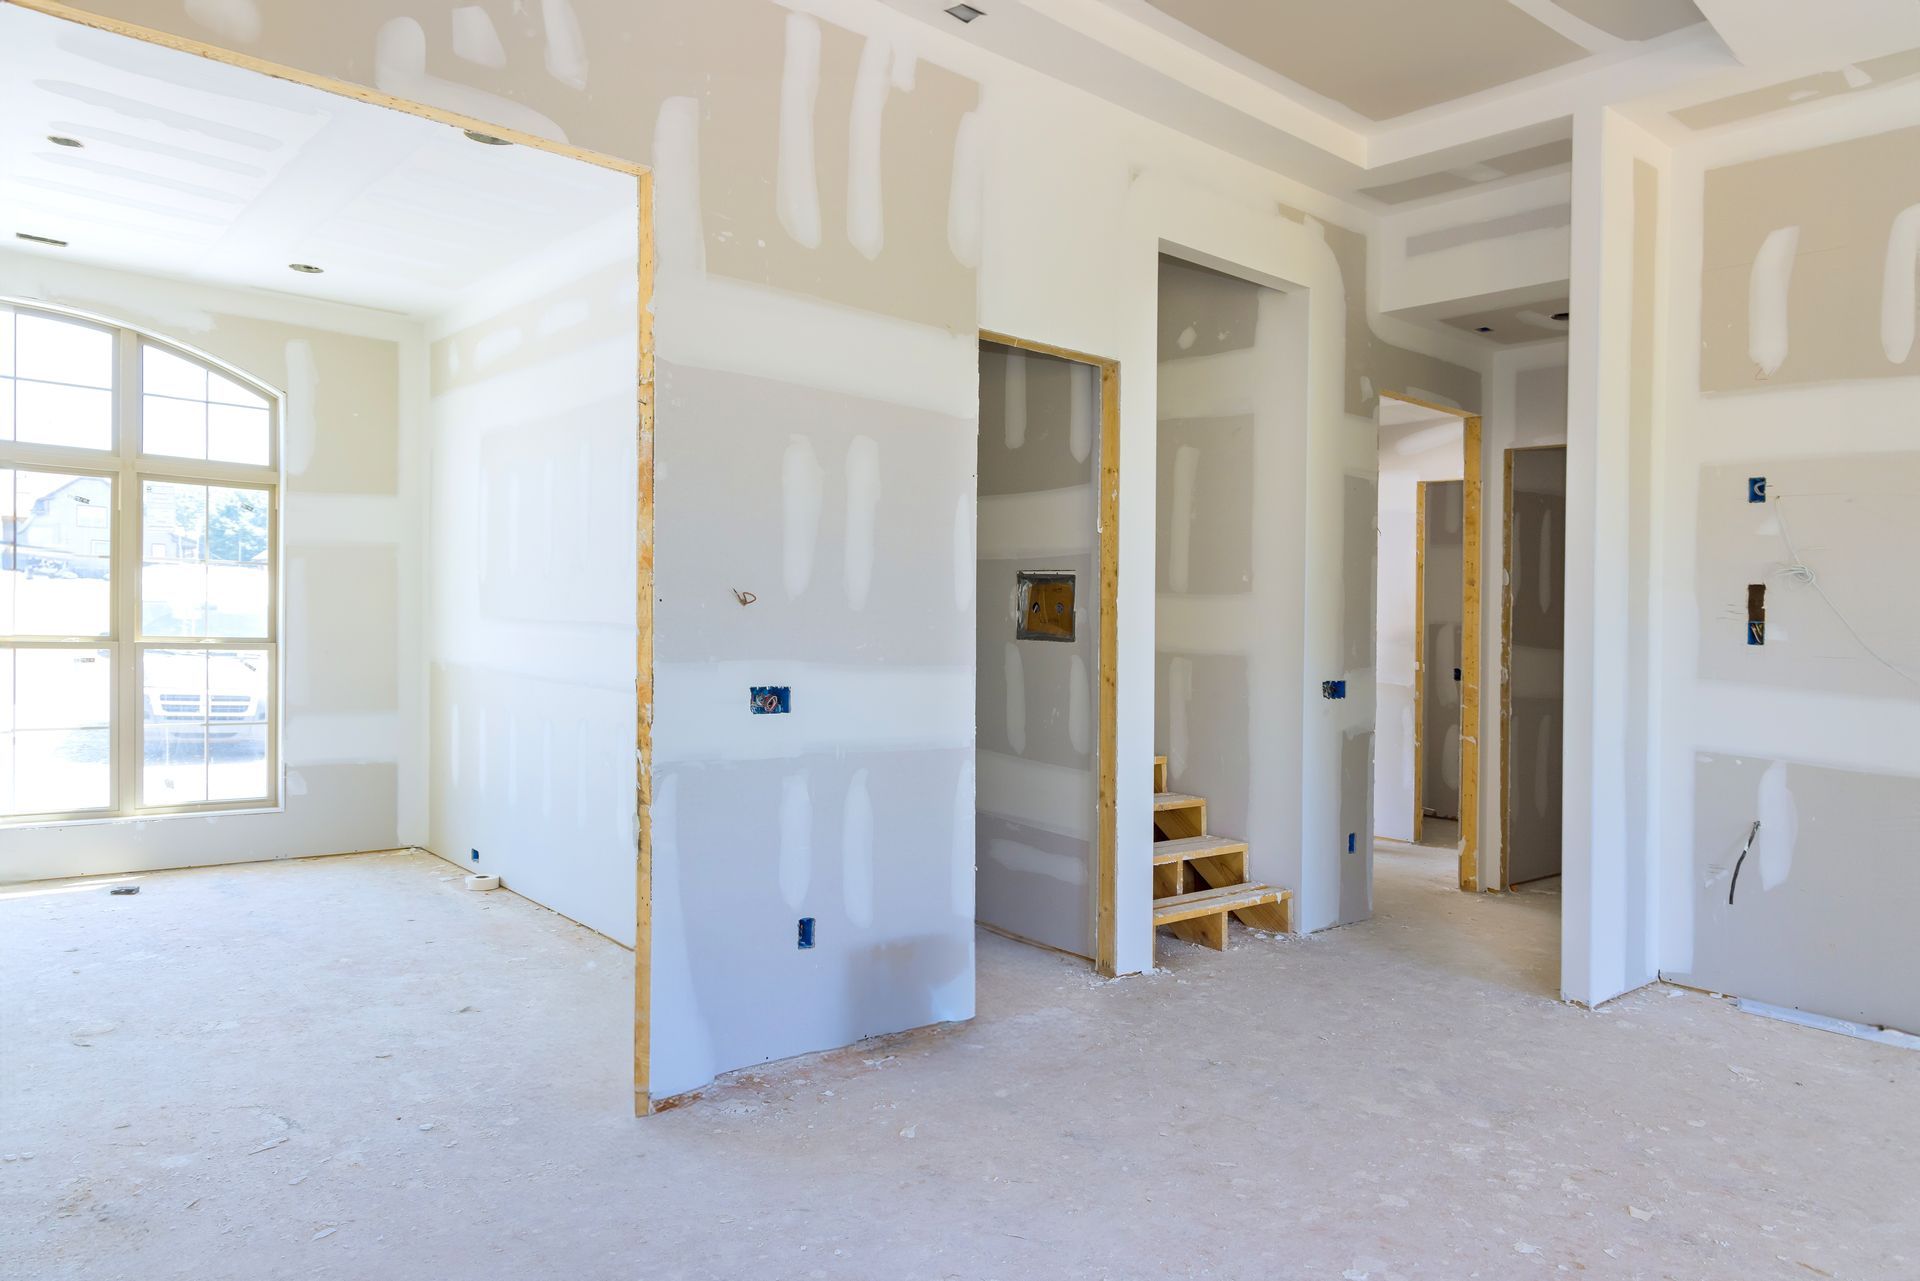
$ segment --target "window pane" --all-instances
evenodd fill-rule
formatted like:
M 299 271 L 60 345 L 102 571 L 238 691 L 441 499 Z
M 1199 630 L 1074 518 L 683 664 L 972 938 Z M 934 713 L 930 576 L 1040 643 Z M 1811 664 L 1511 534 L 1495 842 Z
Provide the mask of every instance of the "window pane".
M 24 379 L 16 381 L 15 435 L 19 441 L 92 449 L 109 449 L 112 444 L 112 392 Z
M 14 438 L 15 397 L 14 389 L 15 381 L 9 377 L 0 377 L 0 440 L 10 440 Z
M 221 461 L 265 465 L 270 461 L 269 438 L 271 427 L 267 409 L 214 404 L 208 410 L 207 450 L 206 457 Z
M 111 803 L 110 731 L 108 725 L 111 702 L 111 658 L 108 649 L 0 649 L 0 701 L 4 701 L 4 729 L 0 729 L 0 811 L 9 814 L 59 813 L 104 808 Z
M 142 451 L 149 454 L 191 458 L 206 458 L 207 408 L 202 402 L 147 395 L 142 402 Z
M 270 666 L 267 652 L 255 650 L 200 651 L 150 650 L 143 655 L 144 734 L 142 804 L 150 807 L 267 797 L 270 792 L 267 765 L 267 713 Z
M 143 484 L 142 525 L 143 568 L 141 585 L 143 634 L 155 636 L 266 636 L 270 633 L 269 502 L 266 490 L 146 480 Z
M 21 377 L 107 390 L 113 386 L 114 335 L 109 331 L 76 322 L 23 312 L 16 317 L 16 374 Z
M 10 308 L 0 306 L 0 375 L 11 376 L 14 372 L 14 334 L 15 312 Z
M 0 630 L 19 635 L 62 636 L 106 636 L 111 630 L 111 587 L 112 487 L 109 478 L 25 470 L 0 470 L 0 515 L 6 516 L 7 535 L 0 556 Z
M 208 371 L 208 399 L 216 403 L 265 410 L 268 405 L 267 400 L 250 389 L 219 374 Z
M 203 366 L 159 347 L 142 345 L 142 391 L 146 394 L 200 401 L 207 399 L 207 372 Z

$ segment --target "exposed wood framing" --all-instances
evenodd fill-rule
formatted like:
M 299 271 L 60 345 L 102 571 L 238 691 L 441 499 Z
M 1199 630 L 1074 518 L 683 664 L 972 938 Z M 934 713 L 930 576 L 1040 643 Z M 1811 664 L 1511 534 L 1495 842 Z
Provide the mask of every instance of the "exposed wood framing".
M 1100 405 L 1100 469 L 1098 510 L 1099 576 L 1098 690 L 1096 856 L 1092 911 L 1094 925 L 1095 967 L 1100 974 L 1111 977 L 1117 973 L 1116 893 L 1117 883 L 1117 763 L 1119 508 L 1119 361 L 985 330 L 979 334 L 980 340 L 1092 366 L 1099 371 Z
M 651 171 L 644 165 L 498 125 L 493 122 L 394 96 L 373 88 L 308 72 L 186 37 L 79 9 L 58 0 L 0 0 L 29 10 L 457 128 L 476 130 L 517 144 L 633 176 L 638 185 L 638 369 L 636 411 L 637 477 L 637 562 L 636 813 L 636 924 L 633 1055 L 635 1111 L 640 1116 L 652 1111 L 649 1081 L 651 934 L 651 732 L 653 705 L 653 537 L 654 357 L 652 299 L 654 261 Z
M 1424 832 L 1424 788 L 1425 778 L 1423 745 L 1425 736 L 1424 693 L 1426 657 L 1425 630 L 1425 566 L 1427 542 L 1427 482 L 1416 483 L 1416 543 L 1414 636 L 1415 648 L 1413 703 L 1414 726 L 1413 739 L 1413 805 L 1412 842 L 1417 845 L 1421 843 Z
M 1479 889 L 1478 862 L 1480 816 L 1480 718 L 1482 565 L 1482 503 L 1481 418 L 1477 415 L 1464 416 L 1463 553 L 1463 584 L 1462 673 L 1460 739 L 1459 889 L 1470 891 Z

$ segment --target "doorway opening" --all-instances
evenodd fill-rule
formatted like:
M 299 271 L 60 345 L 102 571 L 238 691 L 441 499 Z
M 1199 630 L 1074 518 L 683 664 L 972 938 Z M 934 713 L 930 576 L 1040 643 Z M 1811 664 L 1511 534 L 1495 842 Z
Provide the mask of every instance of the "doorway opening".
M 981 334 L 976 539 L 976 923 L 1006 937 L 1088 959 L 1104 976 L 1115 972 L 1118 499 L 1118 366 L 1116 361 L 1005 335 Z
M 1378 410 L 1379 444 L 1374 823 L 1375 840 L 1409 848 L 1451 851 L 1455 881 L 1461 890 L 1478 890 L 1478 732 L 1480 668 L 1480 418 L 1400 394 L 1384 393 Z

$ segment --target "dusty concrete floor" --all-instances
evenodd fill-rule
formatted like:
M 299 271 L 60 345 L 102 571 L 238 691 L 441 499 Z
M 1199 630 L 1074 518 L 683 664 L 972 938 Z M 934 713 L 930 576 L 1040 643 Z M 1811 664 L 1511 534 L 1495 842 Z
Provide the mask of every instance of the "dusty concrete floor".
M 44 885 L 0 902 L 0 1277 L 426 1279 L 1306 1277 L 1913 1278 L 1920 1272 L 1920 1055 L 1762 1020 L 1701 995 L 1655 987 L 1594 1013 L 1553 1001 L 1557 896 L 1541 890 L 1496 900 L 1452 892 L 1450 851 L 1380 856 L 1376 920 L 1294 942 L 1241 934 L 1223 955 L 1163 943 L 1164 973 L 1105 984 L 1064 958 L 983 934 L 977 1021 L 741 1076 L 684 1107 L 640 1123 L 625 1116 L 627 954 L 516 897 L 464 892 L 454 869 L 424 856 L 377 856 L 144 876 L 138 897 Z

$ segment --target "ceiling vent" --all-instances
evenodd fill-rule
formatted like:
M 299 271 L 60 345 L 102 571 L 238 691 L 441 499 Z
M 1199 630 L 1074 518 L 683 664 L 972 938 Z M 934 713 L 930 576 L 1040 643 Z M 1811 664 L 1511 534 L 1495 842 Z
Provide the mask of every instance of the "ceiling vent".
M 984 11 L 980 10 L 969 4 L 961 3 L 945 9 L 946 13 L 962 23 L 970 23 L 984 15 Z
M 54 247 L 68 247 L 68 242 L 64 240 L 22 232 L 16 232 L 16 238 L 23 241 Z

